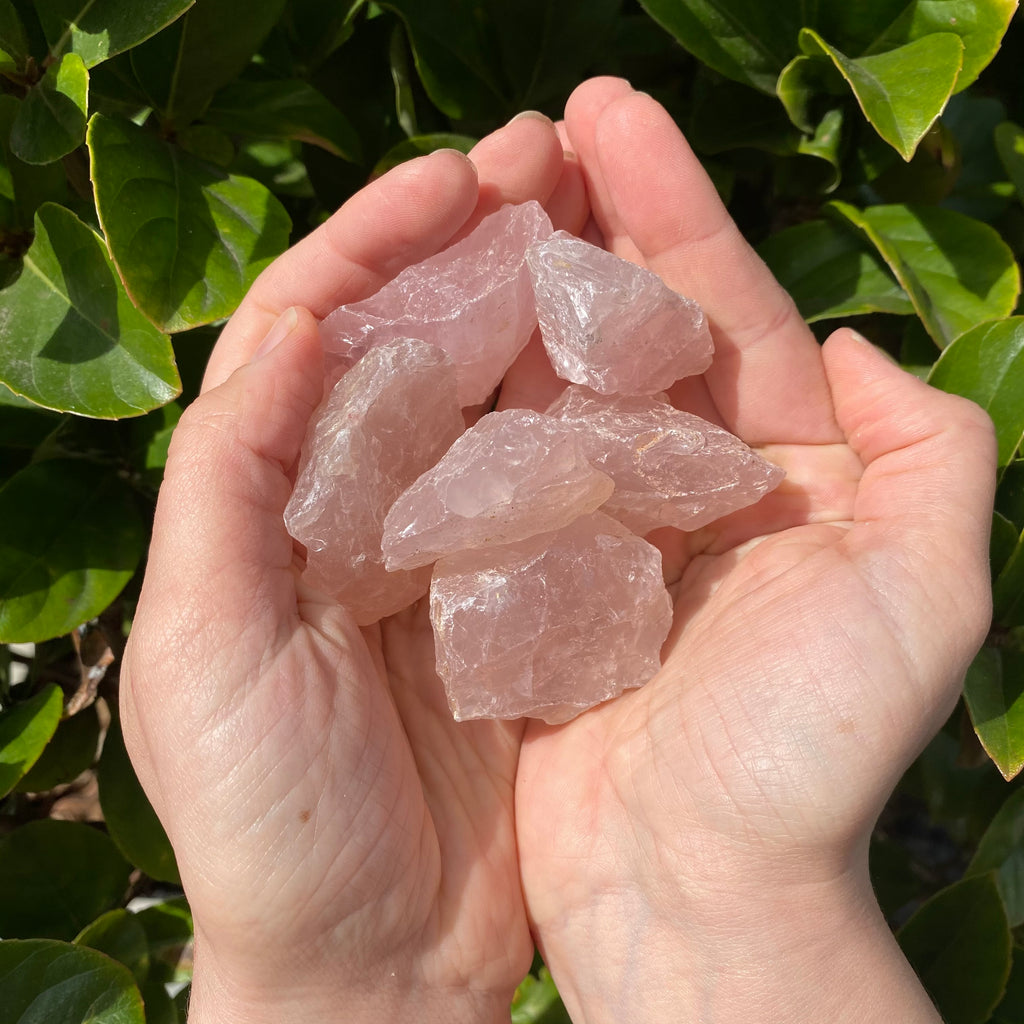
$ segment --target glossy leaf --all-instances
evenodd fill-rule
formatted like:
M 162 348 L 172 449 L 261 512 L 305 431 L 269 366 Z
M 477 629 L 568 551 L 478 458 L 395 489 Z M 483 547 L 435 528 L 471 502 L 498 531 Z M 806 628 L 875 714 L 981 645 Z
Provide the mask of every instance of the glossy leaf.
M 547 967 L 541 967 L 537 975 L 529 974 L 517 988 L 513 1000 L 511 1010 L 511 1024 L 572 1024 L 562 1002 Z
M 285 9 L 286 0 L 261 0 L 257 4 L 241 0 L 203 0 L 160 34 L 131 50 L 131 62 L 137 79 L 152 104 L 161 114 L 166 130 L 183 128 L 201 115 L 216 92 L 239 75 L 248 64 Z
M 450 0 L 444 4 L 424 3 L 420 0 L 387 0 L 378 5 L 399 14 L 408 31 L 418 72 L 432 101 L 449 117 L 460 119 L 507 117 L 526 107 L 538 107 L 567 93 L 594 60 L 601 55 L 620 7 L 620 0 L 521 0 L 513 5 L 504 0 Z
M 140 994 L 127 968 L 96 951 L 68 943 L 37 939 L 25 941 L 0 941 L 0 1024 L 146 1024 L 146 1017 Z
M 147 0 L 143 4 L 132 0 L 45 0 L 36 7 L 52 56 L 71 51 L 80 56 L 87 67 L 91 67 L 148 39 L 191 7 L 195 0 Z
M 1020 201 L 1024 203 L 1024 130 L 1012 122 L 1004 122 L 996 127 L 994 137 L 998 153 L 1008 175 L 1013 183 Z
M 164 830 L 144 793 L 126 752 L 119 722 L 115 718 L 108 730 L 98 768 L 100 801 L 110 835 L 127 858 L 152 878 L 177 884 L 180 880 L 173 852 Z
M 160 954 L 170 950 L 176 950 L 186 945 L 194 935 L 193 919 L 184 897 L 177 897 L 146 907 L 135 915 L 146 933 L 148 946 L 152 954 Z
M 123 909 L 114 909 L 103 914 L 84 928 L 74 940 L 76 945 L 85 946 L 103 953 L 127 967 L 132 973 L 138 984 L 144 982 L 149 970 L 149 948 L 146 933 L 136 915 Z
M 70 940 L 99 915 L 114 906 L 124 896 L 131 868 L 107 835 L 83 823 L 40 819 L 21 826 L 0 841 L 0 935 L 9 938 L 43 937 Z
M 992 820 L 981 839 L 965 873 L 965 878 L 995 872 L 994 877 L 1005 907 L 1010 926 L 1016 927 L 1024 923 L 1024 790 L 1019 789 L 1009 796 Z
M 10 146 L 16 157 L 29 164 L 45 164 L 54 162 L 80 146 L 84 140 L 88 107 L 89 73 L 78 54 L 67 53 L 57 62 L 49 67 L 40 82 L 29 91 L 21 105 L 11 131 Z
M 865 116 L 880 135 L 896 149 L 905 160 L 910 160 L 921 140 L 942 112 L 955 86 L 963 58 L 963 43 L 954 33 L 934 33 L 887 52 L 852 59 L 810 29 L 802 29 L 800 36 L 801 48 L 806 52 L 828 57 L 849 85 Z
M 995 424 L 999 448 L 999 466 L 1006 466 L 1019 448 L 1024 432 L 1024 316 L 1015 316 L 1004 320 L 982 324 L 957 338 L 942 354 L 929 377 L 929 383 L 946 391 L 962 395 L 974 401 L 987 411 Z
M 37 212 L 35 240 L 24 258 L 24 269 L 17 281 L 0 293 L 0 380 L 16 392 L 45 407 L 100 418 L 133 416 L 168 402 L 178 394 L 180 387 L 169 340 L 138 312 L 123 289 L 100 237 L 65 208 L 47 203 Z
M 96 758 L 100 736 L 100 725 L 95 706 L 90 706 L 60 722 L 53 736 L 32 768 L 24 775 L 15 788 L 20 792 L 44 792 L 62 784 L 72 781 L 93 764 Z
M 905 292 L 876 253 L 855 233 L 835 223 L 821 220 L 807 222 L 784 230 L 763 242 L 758 251 L 781 284 L 792 295 L 803 317 L 809 321 L 879 312 L 908 315 L 913 313 L 913 307 Z
M 217 93 L 204 115 L 204 122 L 229 133 L 276 139 L 292 139 L 320 146 L 335 155 L 354 162 L 361 161 L 361 145 L 353 127 L 343 113 L 307 82 L 297 80 L 277 81 L 262 82 L 237 81 Z
M 61 202 L 66 199 L 68 190 L 64 168 L 58 163 L 46 165 L 29 165 L 15 156 L 10 147 L 10 135 L 23 103 L 13 96 L 0 94 L 0 197 L 0 225 L 20 229 L 32 229 L 36 210 L 46 201 Z
M 1012 939 L 1003 904 L 992 873 L 963 880 L 942 890 L 919 909 L 898 934 L 900 946 L 947 1024 L 984 1024 L 1002 997 L 1011 966 Z
M 414 136 L 400 142 L 389 150 L 378 162 L 372 171 L 374 177 L 384 174 L 393 167 L 410 159 L 430 153 L 442 148 L 451 148 L 467 154 L 478 141 L 475 137 L 452 133 L 437 133 L 435 134 Z
M 1014 778 L 1024 766 L 1024 651 L 1014 647 L 983 647 L 968 669 L 965 681 L 964 696 L 975 730 L 985 750 L 1007 780 Z
M 899 204 L 875 206 L 862 211 L 846 203 L 834 202 L 828 209 L 859 229 L 871 240 L 911 299 L 919 317 L 938 347 L 945 348 L 952 340 L 982 322 L 1007 316 L 1012 312 L 1020 290 L 1020 273 L 1011 251 L 994 229 L 969 217 L 942 208 Z
M 38 641 L 62 635 L 105 610 L 132 576 L 146 544 L 146 532 L 130 487 L 117 474 L 82 459 L 53 459 L 29 464 L 0 489 L 0 642 Z
M 154 322 L 170 332 L 180 331 L 229 316 L 262 269 L 287 246 L 290 227 L 288 215 L 269 190 L 254 180 L 224 173 L 181 151 L 178 147 L 131 123 L 95 115 L 90 122 L 88 137 L 99 218 L 115 263 L 131 298 Z
M 55 732 L 63 709 L 63 696 L 59 687 L 51 683 L 29 699 L 6 708 L 0 712 L 0 797 L 8 794 L 38 759 Z
M 768 93 L 774 93 L 777 78 L 782 69 L 796 53 L 796 42 L 800 29 L 807 24 L 805 4 L 787 0 L 771 4 L 759 3 L 755 0 L 640 0 L 644 9 L 691 53 L 704 63 L 725 76 Z

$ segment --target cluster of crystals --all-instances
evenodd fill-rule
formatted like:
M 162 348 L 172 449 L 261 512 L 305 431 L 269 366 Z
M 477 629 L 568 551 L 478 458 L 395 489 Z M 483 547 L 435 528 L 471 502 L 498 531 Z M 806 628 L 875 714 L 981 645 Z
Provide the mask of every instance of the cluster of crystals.
M 456 719 L 537 717 L 556 724 L 647 680 L 656 672 L 671 620 L 671 603 L 662 578 L 660 553 L 641 536 L 662 525 L 692 530 L 758 500 L 783 474 L 722 428 L 672 407 L 662 392 L 676 380 L 706 370 L 713 354 L 710 333 L 700 307 L 667 288 L 654 274 L 553 228 L 538 203 L 504 207 L 440 255 L 408 269 L 371 298 L 336 310 L 324 322 L 325 346 L 348 368 L 312 418 L 286 520 L 290 533 L 307 548 L 307 582 L 338 600 L 364 626 L 406 608 L 429 591 L 437 666 Z M 545 413 L 519 409 L 488 413 L 465 431 L 461 408 L 487 399 L 538 325 L 551 365 L 570 385 Z

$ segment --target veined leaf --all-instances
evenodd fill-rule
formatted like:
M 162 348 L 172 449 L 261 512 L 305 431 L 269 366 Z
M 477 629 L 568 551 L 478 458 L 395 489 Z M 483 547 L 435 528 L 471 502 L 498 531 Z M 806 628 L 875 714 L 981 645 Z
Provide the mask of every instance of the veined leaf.
M 947 1024 L 984 1024 L 1002 997 L 1011 966 L 1012 938 L 1000 895 L 991 873 L 961 880 L 942 890 L 923 905 L 898 933 L 899 944 Z
M 155 34 L 179 17 L 192 6 L 195 0 L 150 0 L 140 3 L 135 0 L 46 0 L 35 5 L 53 57 L 57 57 L 68 51 L 78 54 L 88 68 L 137 45 Z
M 933 33 L 886 52 L 852 59 L 831 45 L 810 28 L 800 32 L 800 44 L 805 53 L 829 58 L 849 85 L 865 116 L 882 137 L 909 162 L 921 140 L 942 112 L 956 84 L 963 58 L 963 45 L 958 35 L 951 33 Z
M 39 758 L 57 728 L 63 708 L 63 698 L 59 687 L 51 683 L 29 699 L 6 709 L 0 713 L 0 796 L 6 796 Z
M 116 909 L 104 913 L 84 928 L 74 939 L 75 944 L 99 951 L 129 968 L 140 986 L 145 981 L 149 968 L 149 948 L 145 930 L 136 915 L 123 909 Z
M 311 85 L 301 80 L 250 82 L 244 80 L 235 82 L 218 92 L 204 114 L 204 122 L 226 132 L 262 138 L 292 139 L 316 145 L 344 159 L 358 163 L 361 159 L 361 144 L 352 126 L 344 114 Z
M 131 577 L 143 552 L 147 536 L 130 487 L 116 475 L 82 459 L 53 459 L 32 463 L 9 479 L 0 491 L 0 642 L 38 641 L 61 635 L 105 610 Z
M 290 222 L 287 213 L 266 187 L 251 179 L 227 174 L 181 151 L 178 147 L 131 123 L 95 115 L 90 122 L 88 137 L 98 213 L 114 261 L 130 296 L 152 321 L 170 332 L 185 330 L 230 315 L 258 275 L 288 244 Z
M 31 1021 L 44 1021 L 48 1024 L 146 1024 L 146 1016 L 140 994 L 127 968 L 95 950 L 56 941 L 34 939 L 0 941 L 0 990 L 5 994 L 0 1009 L 0 1024 L 24 1024 Z
M 946 391 L 962 395 L 974 401 L 987 411 L 995 424 L 999 447 L 999 467 L 1005 467 L 1017 452 L 1024 434 L 1024 316 L 1015 316 L 1007 319 L 982 324 L 957 338 L 942 354 L 929 376 L 929 383 Z
M 47 203 L 36 214 L 34 242 L 24 257 L 24 268 L 18 280 L 0 293 L 0 378 L 11 390 L 47 408 L 101 418 L 115 418 L 138 415 L 173 399 L 181 391 L 170 341 L 135 308 L 118 279 L 102 240 L 67 208 Z
M 7 203 L 0 199 L 0 224 L 17 229 L 32 229 L 35 213 L 44 202 L 65 202 L 68 191 L 64 168 L 59 164 L 30 165 L 21 160 L 10 150 L 11 132 L 24 103 L 11 95 L 0 95 L 0 194 Z
M 10 144 L 13 154 L 30 165 L 52 163 L 78 147 L 84 141 L 88 106 L 88 72 L 81 58 L 76 53 L 66 53 L 50 67 L 37 85 L 29 91 L 20 106 L 11 131 Z
M 996 648 L 983 647 L 968 669 L 963 695 L 975 730 L 985 750 L 1007 780 L 1014 778 L 1024 766 L 1024 652 L 1014 646 Z
M 781 284 L 792 295 L 802 315 L 808 322 L 875 312 L 909 315 L 914 312 L 910 299 L 879 256 L 856 233 L 829 221 L 821 220 L 806 222 L 784 230 L 769 238 L 757 250 Z
M 973 219 L 943 208 L 897 204 L 871 207 L 862 211 L 846 203 L 833 202 L 828 209 L 859 229 L 871 240 L 909 296 L 925 328 L 939 347 L 944 349 L 954 338 L 981 323 L 1011 314 L 1020 291 L 1020 273 L 1011 251 L 994 229 Z

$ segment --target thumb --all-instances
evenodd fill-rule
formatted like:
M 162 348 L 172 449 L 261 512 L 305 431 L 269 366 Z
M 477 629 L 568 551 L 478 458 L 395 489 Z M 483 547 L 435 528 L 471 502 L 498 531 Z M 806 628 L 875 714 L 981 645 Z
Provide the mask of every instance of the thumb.
M 290 308 L 281 315 L 250 362 L 237 369 L 225 382 L 201 395 L 185 412 L 173 436 L 155 517 L 148 567 L 126 656 L 126 673 L 146 678 L 144 691 L 133 694 L 139 701 L 183 699 L 207 706 L 218 701 L 217 685 L 245 673 L 245 662 L 258 663 L 275 638 L 294 628 L 297 618 L 292 542 L 281 518 L 291 490 L 289 471 L 298 456 L 309 419 L 323 393 L 323 358 L 316 320 L 304 309 Z

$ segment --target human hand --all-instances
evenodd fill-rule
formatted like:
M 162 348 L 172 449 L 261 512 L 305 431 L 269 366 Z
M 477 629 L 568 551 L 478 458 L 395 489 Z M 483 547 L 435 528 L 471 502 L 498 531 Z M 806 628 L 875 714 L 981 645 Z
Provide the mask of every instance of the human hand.
M 566 107 L 565 134 L 583 169 L 594 219 L 586 231 L 618 255 L 643 263 L 705 307 L 717 342 L 713 366 L 703 377 L 678 383 L 674 403 L 727 427 L 788 471 L 785 483 L 752 508 L 692 534 L 668 534 L 662 546 L 675 597 L 675 617 L 660 673 L 646 686 L 558 728 L 531 722 L 524 736 L 516 789 L 517 830 L 525 897 L 535 932 L 573 1018 L 577 1022 L 678 1021 L 939 1021 L 894 943 L 871 894 L 866 851 L 873 823 L 900 775 L 954 706 L 966 665 L 988 626 L 987 536 L 994 480 L 994 443 L 988 418 L 969 402 L 930 389 L 846 330 L 818 346 L 792 303 L 740 236 L 672 121 L 655 102 L 616 79 L 598 79 L 580 86 Z
M 542 200 L 559 226 L 578 231 L 585 217 L 584 193 L 576 164 L 566 160 L 550 121 L 526 116 L 479 143 L 471 159 L 445 151 L 400 167 L 356 195 L 333 219 L 266 270 L 225 329 L 211 359 L 203 392 L 176 429 L 158 507 L 148 568 L 122 674 L 124 734 L 140 777 L 173 843 L 196 926 L 196 957 L 191 1024 L 274 1021 L 503 1020 L 533 952 L 521 895 L 514 841 L 513 787 L 522 723 L 453 723 L 434 671 L 433 643 L 424 605 L 361 631 L 346 611 L 301 585 L 282 515 L 307 422 L 323 391 L 323 368 L 315 317 L 372 293 L 403 267 L 433 254 L 506 201 Z

